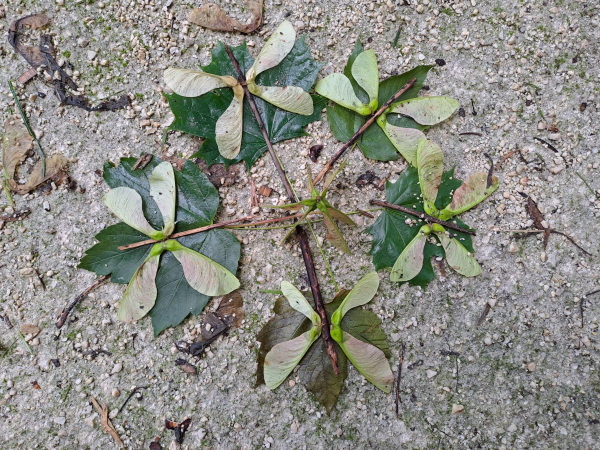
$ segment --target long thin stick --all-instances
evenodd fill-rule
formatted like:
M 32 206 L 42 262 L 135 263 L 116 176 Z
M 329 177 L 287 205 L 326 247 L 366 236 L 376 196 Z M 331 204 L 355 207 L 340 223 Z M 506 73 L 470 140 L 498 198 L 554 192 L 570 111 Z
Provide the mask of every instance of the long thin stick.
M 564 233 L 554 229 L 545 229 L 543 230 L 502 230 L 500 231 L 508 232 L 528 234 L 537 233 L 543 233 L 547 231 L 551 233 L 561 235 L 566 238 L 575 246 L 581 251 L 587 255 L 592 257 L 592 254 L 587 251 L 577 244 L 571 237 Z
M 399 414 L 399 404 L 401 400 L 400 399 L 400 387 L 402 372 L 402 367 L 404 358 L 405 348 L 406 346 L 404 342 L 402 342 L 400 360 L 399 359 L 398 373 L 396 387 L 396 400 L 395 404 L 396 410 L 396 415 L 398 418 Z
M 89 293 L 97 287 L 102 284 L 109 279 L 110 275 L 104 275 L 84 291 L 68 306 L 66 310 L 64 310 L 56 324 L 56 326 L 59 330 L 63 326 L 67 318 L 70 313 L 80 301 L 84 299 Z
M 42 162 L 42 176 L 45 176 L 46 172 L 46 166 L 45 155 L 37 138 L 37 137 L 31 128 L 26 116 L 22 108 L 19 100 L 17 95 L 15 91 L 11 80 L 9 80 L 8 83 L 16 105 L 21 115 L 23 121 L 29 133 L 33 139 L 37 147 L 38 152 Z
M 373 199 L 369 203 L 400 211 L 405 213 L 419 218 L 429 223 L 436 223 L 450 229 L 463 233 L 470 235 L 476 235 L 475 231 L 464 229 L 456 225 L 449 222 L 443 221 L 431 216 L 427 215 L 426 213 L 417 211 L 412 209 L 397 205 L 384 201 Z
M 245 216 L 240 218 L 225 222 L 214 224 L 207 226 L 173 234 L 168 238 L 172 239 L 189 235 L 198 233 L 209 230 L 226 226 L 231 224 L 257 217 L 253 215 L 249 216 Z M 150 239 L 135 243 L 122 246 L 118 247 L 118 250 L 126 250 L 139 247 L 146 245 L 153 244 L 159 242 L 158 240 Z
M 352 137 L 347 143 L 343 145 L 337 153 L 330 160 L 316 177 L 314 180 L 314 184 L 316 184 L 322 180 L 325 175 L 332 167 L 335 163 L 344 153 L 362 134 L 385 110 L 403 94 L 414 85 L 417 80 L 418 79 L 414 78 L 409 81 L 395 94 L 376 112 L 372 115 L 356 133 Z
M 309 281 L 310 286 L 317 312 L 321 318 L 322 328 L 322 337 L 334 370 L 335 375 L 339 374 L 337 359 L 337 355 L 335 349 L 333 339 L 331 338 L 329 321 L 326 314 L 312 255 L 306 233 L 302 227 L 298 225 L 296 232 L 299 242 Z M 297 202 L 298 200 L 290 183 L 281 162 L 274 150 L 267 132 L 253 97 L 248 88 L 245 77 L 233 53 L 228 45 L 224 46 L 238 74 L 238 80 L 244 91 L 267 146 L 270 155 L 280 178 L 286 190 L 288 197 L 293 201 Z

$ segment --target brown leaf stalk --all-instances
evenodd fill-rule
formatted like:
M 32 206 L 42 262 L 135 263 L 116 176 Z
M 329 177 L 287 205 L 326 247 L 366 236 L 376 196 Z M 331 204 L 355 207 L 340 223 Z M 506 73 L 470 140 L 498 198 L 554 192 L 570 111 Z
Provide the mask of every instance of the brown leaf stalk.
M 452 223 L 441 220 L 422 212 L 417 211 L 406 207 L 397 205 L 384 201 L 374 199 L 370 200 L 370 204 L 381 206 L 399 211 L 419 218 L 429 223 L 435 223 L 441 225 L 446 228 L 452 229 L 459 232 L 474 236 L 476 233 L 471 230 L 464 229 Z
M 322 327 L 322 332 L 321 334 L 334 370 L 335 374 L 339 375 L 337 356 L 332 337 L 331 339 L 329 321 L 326 314 L 312 255 L 308 241 L 308 238 L 303 228 L 298 225 L 296 231 L 310 284 L 311 290 L 317 311 L 321 319 Z M 226 50 L 238 74 L 238 80 L 244 91 L 266 143 L 270 155 L 288 196 L 294 202 L 299 202 L 287 177 L 284 169 L 278 157 L 273 148 L 269 137 L 252 95 L 248 89 L 245 77 L 234 55 L 229 46 L 225 45 Z
M 246 216 L 236 219 L 207 226 L 172 234 L 167 238 L 173 239 L 210 230 L 212 229 L 224 227 L 228 225 L 242 221 L 251 219 L 257 216 L 253 215 L 249 215 L 251 216 Z M 126 250 L 139 247 L 146 245 L 153 244 L 159 242 L 159 240 L 149 239 L 147 240 L 118 247 L 118 250 Z
M 353 145 L 367 128 L 374 123 L 377 118 L 394 102 L 409 89 L 414 85 L 417 80 L 418 79 L 414 78 L 409 81 L 395 94 L 377 111 L 367 120 L 364 124 L 352 137 L 347 143 L 343 145 L 340 149 L 324 167 L 314 180 L 314 184 L 316 184 L 322 180 L 327 172 L 332 168 L 335 163 L 344 153 L 349 147 Z

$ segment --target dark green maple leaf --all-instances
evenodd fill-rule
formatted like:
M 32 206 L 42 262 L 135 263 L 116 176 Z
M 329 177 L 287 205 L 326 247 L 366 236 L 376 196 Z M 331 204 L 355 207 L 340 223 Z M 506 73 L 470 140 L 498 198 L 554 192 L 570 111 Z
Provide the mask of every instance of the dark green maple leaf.
M 209 166 L 222 162 L 226 166 L 243 160 L 249 169 L 268 148 L 246 97 L 244 100 L 242 149 L 235 159 L 229 160 L 222 157 L 218 150 L 215 140 L 215 128 L 218 118 L 225 112 L 233 97 L 233 91 L 228 88 L 221 88 L 195 98 L 187 98 L 174 94 L 166 95 L 175 116 L 171 129 L 182 131 L 197 136 L 206 138 L 199 150 L 193 157 L 203 158 Z M 296 41 L 293 48 L 280 64 L 260 74 L 257 78 L 257 83 L 266 86 L 296 86 L 308 91 L 314 83 L 318 73 L 323 65 L 312 58 L 310 51 L 303 38 Z M 308 135 L 303 129 L 305 125 L 321 119 L 321 111 L 328 101 L 319 95 L 312 95 L 314 107 L 313 114 L 306 116 L 295 114 L 281 109 L 255 96 L 255 101 L 270 139 L 273 143 Z M 206 72 L 218 75 L 229 75 L 237 78 L 237 73 L 221 42 L 217 46 L 212 53 L 212 63 L 202 68 Z M 250 68 L 254 61 L 245 44 L 231 49 L 245 74 Z
M 316 400 L 326 408 L 328 415 L 332 411 L 343 388 L 348 369 L 348 361 L 346 355 L 338 345 L 334 343 L 338 359 L 339 374 L 335 375 L 332 365 L 321 337 L 310 348 L 298 365 L 298 377 L 307 390 L 314 395 Z M 264 383 L 263 368 L 266 355 L 275 345 L 292 339 L 309 330 L 312 326 L 310 320 L 290 306 L 287 299 L 282 296 L 276 300 L 274 310 L 275 314 L 259 333 L 257 339 L 261 344 L 257 359 L 257 377 L 256 386 Z M 340 325 L 342 329 L 356 338 L 379 348 L 389 359 L 390 353 L 385 334 L 380 327 L 381 322 L 376 315 L 369 311 L 358 308 L 347 312 Z M 326 313 L 329 319 L 350 291 L 341 289 L 331 302 L 325 304 Z M 312 303 L 312 296 L 308 293 L 304 293 L 305 297 Z
M 182 266 L 170 252 L 165 252 L 161 256 L 156 282 L 158 293 L 154 307 L 149 311 L 155 336 L 168 327 L 178 325 L 191 313 L 197 315 L 203 310 L 210 298 L 191 288 L 184 276 Z M 108 227 L 96 235 L 98 243 L 87 250 L 78 267 L 103 275 L 110 275 L 113 282 L 127 284 L 152 247 L 147 246 L 121 251 L 117 247 L 149 239 L 146 235 L 121 222 Z M 212 224 L 219 204 L 218 191 L 196 165 L 187 160 L 181 172 L 174 170 L 177 189 L 176 223 L 175 232 L 180 232 Z M 150 196 L 148 177 L 161 160 L 154 157 L 144 169 L 131 170 L 137 158 L 122 158 L 118 166 L 108 162 L 104 166 L 104 179 L 112 189 L 122 186 L 133 188 L 141 195 L 144 214 L 154 228 L 162 228 L 162 217 L 156 204 Z M 215 229 L 177 239 L 181 244 L 206 256 L 225 267 L 232 273 L 236 274 L 240 253 L 240 243 L 234 235 L 224 229 Z
M 406 224 L 407 220 L 414 220 L 415 216 L 410 216 L 396 210 L 384 209 L 374 224 L 367 229 L 368 233 L 373 235 L 373 243 L 370 251 L 376 270 L 392 267 L 401 253 L 417 234 L 422 223 L 417 218 L 417 223 Z M 420 211 L 424 210 L 417 169 L 409 165 L 395 183 L 386 183 L 386 200 L 391 203 Z M 432 257 L 445 257 L 442 246 L 432 243 L 428 240 L 424 248 L 424 254 L 423 267 L 417 276 L 409 281 L 410 284 L 425 288 L 430 281 L 434 279 L 435 275 L 431 261 Z M 436 201 L 436 207 L 443 208 L 450 203 L 453 193 L 463 182 L 454 178 L 454 169 L 443 174 Z M 474 253 L 471 236 L 451 230 L 453 234 L 469 252 Z M 454 216 L 451 221 L 463 229 L 471 229 L 460 220 Z
M 387 101 L 409 81 L 417 77 L 417 82 L 396 101 L 404 100 L 416 97 L 421 89 L 428 72 L 434 66 L 428 65 L 421 65 L 405 73 L 389 77 L 379 84 L 378 103 L 380 108 Z M 363 134 L 357 144 L 367 158 L 383 161 L 398 160 L 398 151 L 378 125 L 374 122 Z M 360 127 L 365 123 L 368 118 L 335 103 L 327 107 L 327 117 L 333 136 L 341 142 L 347 142 Z M 349 58 L 344 70 L 344 74 L 350 81 L 358 98 L 364 103 L 369 103 L 368 95 L 356 82 L 351 72 L 352 66 L 357 56 L 364 50 L 359 40 Z M 427 129 L 428 127 L 420 125 L 411 118 L 390 113 L 387 117 L 388 122 L 393 125 L 406 128 L 415 128 L 421 130 Z

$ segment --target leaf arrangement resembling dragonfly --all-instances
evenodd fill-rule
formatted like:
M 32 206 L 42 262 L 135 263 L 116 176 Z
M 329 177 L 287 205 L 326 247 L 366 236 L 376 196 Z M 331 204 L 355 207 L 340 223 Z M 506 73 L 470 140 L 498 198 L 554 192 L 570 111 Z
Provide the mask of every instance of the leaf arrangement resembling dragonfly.
M 211 224 L 218 208 L 218 192 L 203 173 L 189 160 L 179 173 L 168 162 L 161 162 L 155 158 L 143 169 L 133 170 L 135 158 L 123 159 L 118 167 L 105 165 L 104 176 L 111 189 L 104 197 L 104 203 L 122 222 L 106 228 L 95 237 L 100 242 L 88 250 L 79 267 L 103 275 L 111 274 L 112 281 L 128 285 L 118 310 L 118 319 L 127 322 L 132 322 L 150 314 L 156 335 L 169 326 L 176 326 L 191 313 L 199 315 L 211 296 L 224 295 L 238 288 L 239 282 L 235 275 L 240 254 L 239 242 L 230 232 L 216 229 L 175 239 L 168 238 L 175 232 L 184 231 Z M 122 250 L 118 247 L 143 241 L 149 238 L 159 241 L 154 244 Z
M 380 83 L 376 56 L 372 49 L 365 51 L 358 40 L 343 73 L 334 73 L 319 81 L 315 87 L 316 92 L 336 103 L 327 108 L 327 116 L 333 136 L 346 143 L 352 136 L 378 108 L 384 104 L 411 79 L 416 78 L 415 84 L 410 88 L 377 119 L 378 126 L 370 125 L 358 142 L 358 146 L 366 157 L 382 161 L 395 160 L 398 152 L 412 165 L 416 164 L 415 155 L 418 142 L 425 137 L 423 130 L 449 118 L 459 106 L 458 101 L 447 97 L 417 97 L 427 73 L 433 66 L 423 65 L 402 74 L 390 77 Z
M 219 75 L 202 71 L 170 68 L 165 71 L 164 76 L 165 83 L 177 94 L 184 97 L 198 97 L 216 89 L 231 88 L 234 95 L 228 107 L 217 121 L 214 131 L 216 143 L 221 156 L 227 159 L 233 159 L 237 157 L 242 147 L 242 137 L 244 129 L 244 89 L 236 77 L 225 75 Z M 284 21 L 271 35 L 246 75 L 249 92 L 282 109 L 300 115 L 309 116 L 313 114 L 314 108 L 312 97 L 299 86 L 264 86 L 257 84 L 256 79 L 258 75 L 280 64 L 292 50 L 295 44 L 296 33 L 290 22 Z
M 425 286 L 434 276 L 430 260 L 433 256 L 444 257 L 451 268 L 464 276 L 472 277 L 481 274 L 481 268 L 475 258 L 470 236 L 453 230 L 449 231 L 439 224 L 425 224 L 417 228 L 410 217 L 398 211 L 385 210 L 376 221 L 367 231 L 374 236 L 373 245 L 371 251 L 376 268 L 392 267 L 389 280 Z M 418 144 L 416 155 L 416 167 L 409 167 L 395 183 L 386 185 L 386 197 L 389 202 L 418 211 L 423 211 L 429 215 L 444 221 L 450 221 L 464 229 L 469 229 L 455 216 L 474 207 L 494 192 L 499 186 L 499 180 L 490 173 L 478 172 L 471 175 L 463 183 L 453 178 L 453 171 L 443 173 L 443 153 L 435 143 L 423 138 Z
M 261 346 L 258 358 L 257 384 L 265 383 L 269 389 L 275 389 L 285 380 L 295 367 L 299 365 L 299 376 L 301 381 L 330 412 L 336 402 L 347 375 L 347 360 L 349 360 L 364 377 L 378 388 L 387 393 L 391 391 L 394 378 L 387 359 L 390 355 L 383 331 L 379 327 L 380 322 L 376 315 L 363 309 L 354 309 L 369 302 L 376 294 L 379 284 L 377 272 L 371 272 L 362 278 L 351 291 L 341 290 L 332 302 L 325 305 L 331 324 L 331 335 L 334 340 L 338 359 L 339 375 L 335 375 L 320 336 L 321 332 L 321 320 L 302 293 L 289 282 L 283 281 L 281 287 L 284 296 L 277 301 L 275 307 L 276 316 L 268 322 L 258 335 Z
M 355 222 L 348 216 L 331 205 L 326 198 L 327 190 L 339 172 L 345 167 L 345 163 L 342 163 L 337 171 L 329 176 L 324 183 L 322 192 L 319 193 L 314 187 L 310 173 L 308 175 L 308 187 L 311 198 L 303 200 L 299 202 L 281 206 L 270 206 L 273 208 L 279 208 L 296 211 L 306 208 L 302 216 L 296 223 L 292 229 L 287 233 L 283 240 L 284 241 L 290 236 L 297 226 L 301 224 L 310 214 L 322 214 L 324 223 L 328 231 L 328 240 L 339 250 L 347 254 L 351 254 L 349 247 L 337 225 L 335 224 L 334 219 L 350 226 L 356 226 Z

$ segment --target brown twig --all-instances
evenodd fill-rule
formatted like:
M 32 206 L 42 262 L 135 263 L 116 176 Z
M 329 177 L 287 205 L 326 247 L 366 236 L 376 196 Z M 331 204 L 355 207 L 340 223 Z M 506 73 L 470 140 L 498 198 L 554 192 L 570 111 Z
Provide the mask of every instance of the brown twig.
M 236 219 L 207 226 L 181 232 L 170 235 L 168 238 L 172 239 L 198 233 L 209 230 L 222 227 L 238 222 L 250 219 L 257 216 L 251 215 L 250 216 L 246 216 Z M 158 240 L 150 239 L 135 243 L 122 246 L 118 247 L 118 250 L 126 250 L 146 245 L 153 244 L 159 242 Z
M 307 236 L 302 227 L 298 225 L 296 232 L 298 238 L 310 285 L 311 290 L 317 311 L 321 319 L 322 325 L 322 337 L 334 370 L 335 375 L 339 374 L 336 351 L 334 345 L 333 340 L 330 335 L 330 328 L 329 321 L 326 314 L 317 276 Z M 284 169 L 278 157 L 273 148 L 269 137 L 253 97 L 248 88 L 245 77 L 233 53 L 228 45 L 224 46 L 238 74 L 238 81 L 243 88 L 258 125 L 261 131 L 269 152 L 279 176 L 286 190 L 288 197 L 293 201 L 298 201 L 293 189 L 287 177 Z
M 344 153 L 349 147 L 353 145 L 367 128 L 395 101 L 409 89 L 414 85 L 417 80 L 418 79 L 414 78 L 409 81 L 395 94 L 377 111 L 367 120 L 364 124 L 352 137 L 348 142 L 343 145 L 340 149 L 324 167 L 314 180 L 314 184 L 316 184 L 322 180 L 327 172 L 330 170 L 335 163 Z
M 236 225 L 231 225 L 225 227 L 231 229 L 242 228 L 271 223 L 282 221 L 299 218 L 304 216 L 304 213 L 300 213 L 298 214 L 290 215 L 282 217 L 270 219 L 244 224 Z M 314 214 L 319 214 L 319 212 L 315 212 Z M 309 216 L 313 214 L 312 212 Z
M 482 313 L 479 318 L 477 323 L 477 327 L 479 327 L 484 321 L 489 313 L 491 309 L 491 307 L 489 303 L 486 303 L 486 304 Z
M 589 256 L 594 256 L 588 252 L 576 243 L 571 237 L 564 233 L 554 229 L 548 229 L 536 230 L 505 230 L 508 232 L 528 234 L 543 233 L 547 232 L 561 235 L 566 238 L 575 246 L 584 253 Z M 514 237 L 517 238 L 517 236 Z
M 405 348 L 405 344 L 406 343 L 402 342 L 400 360 L 399 359 L 398 373 L 396 387 L 396 397 L 395 401 L 396 413 L 397 418 L 399 416 L 399 412 L 400 392 L 400 387 L 402 371 L 402 367 L 404 358 Z
M 102 408 L 98 403 L 95 398 L 92 397 L 92 402 L 94 407 L 101 416 L 101 423 L 103 430 L 109 434 L 120 446 L 124 446 L 123 442 L 118 435 L 112 423 L 108 417 L 108 409 L 105 403 Z
M 537 141 L 548 146 L 548 148 L 557 153 L 559 153 L 561 152 L 552 145 L 546 141 L 540 138 L 536 137 L 532 138 Z
M 421 212 L 405 207 L 397 205 L 384 201 L 372 199 L 370 201 L 371 204 L 381 206 L 399 211 L 419 218 L 429 223 L 436 223 L 450 229 L 463 233 L 470 235 L 476 235 L 475 231 L 464 229 L 456 225 L 449 222 L 443 221 L 434 217 L 430 216 L 423 212 Z
M 481 137 L 482 135 L 481 133 L 475 132 L 463 132 L 458 134 L 460 135 L 458 136 L 468 135 L 472 135 Z
M 357 207 L 357 211 L 358 211 L 360 215 L 370 218 L 374 218 L 375 216 L 365 211 L 358 208 Z
M 44 291 L 46 290 L 46 286 L 40 274 L 37 269 L 33 268 L 34 272 Z
M 79 295 L 62 313 L 59 319 L 56 324 L 56 326 L 59 330 L 63 326 L 67 318 L 71 311 L 75 308 L 78 303 L 82 300 L 94 289 L 102 284 L 110 278 L 110 275 L 104 275 Z
M 511 151 L 500 159 L 501 160 L 497 162 L 495 166 L 496 171 L 502 163 L 503 164 L 508 158 L 509 158 L 514 154 L 521 151 L 518 149 Z
M 21 220 L 27 216 L 31 212 L 30 209 L 25 209 L 23 210 L 14 212 L 13 214 L 9 214 L 0 216 L 0 221 L 5 222 L 13 222 Z
M 126 405 L 135 393 L 142 389 L 146 389 L 149 387 L 147 386 L 136 386 L 130 393 L 122 405 L 119 409 L 119 414 L 120 414 Z

